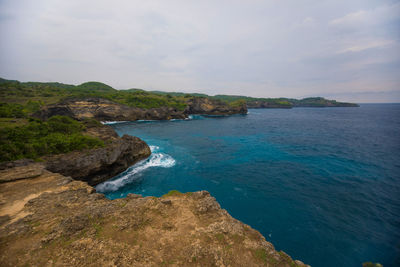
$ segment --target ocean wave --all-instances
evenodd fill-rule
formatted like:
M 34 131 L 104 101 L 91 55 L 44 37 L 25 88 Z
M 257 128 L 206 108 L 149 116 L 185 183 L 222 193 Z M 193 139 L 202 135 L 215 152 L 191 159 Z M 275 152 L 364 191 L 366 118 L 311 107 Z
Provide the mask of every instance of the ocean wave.
M 100 122 L 104 125 L 109 125 L 113 124 L 122 123 L 129 122 L 127 121 L 102 121 Z
M 158 151 L 159 149 L 159 147 L 158 146 L 150 145 L 149 147 L 152 153 Z
M 138 179 L 142 174 L 145 170 L 151 167 L 159 167 L 168 168 L 173 167 L 176 163 L 175 159 L 169 155 L 164 153 L 152 153 L 150 157 L 146 160 L 140 162 L 131 167 L 121 174 L 114 179 L 109 181 L 104 182 L 100 184 L 95 187 L 97 192 L 103 193 L 115 191 L 124 186 Z M 150 146 L 151 151 L 155 151 L 160 148 L 156 146 Z

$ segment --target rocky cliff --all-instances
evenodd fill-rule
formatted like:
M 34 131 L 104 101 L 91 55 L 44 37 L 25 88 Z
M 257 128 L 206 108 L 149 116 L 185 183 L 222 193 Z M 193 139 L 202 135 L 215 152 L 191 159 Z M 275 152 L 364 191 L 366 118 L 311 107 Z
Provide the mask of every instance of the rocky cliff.
M 43 164 L 47 170 L 69 176 L 77 180 L 85 181 L 92 186 L 107 180 L 124 171 L 135 163 L 148 157 L 151 153 L 149 146 L 144 141 L 137 137 L 126 135 L 119 137 L 115 131 L 109 126 L 98 124 L 91 124 L 90 122 L 86 124 L 85 134 L 102 139 L 106 143 L 105 147 L 88 150 L 71 152 L 70 153 L 48 156 L 43 159 Z
M 0 171 L 0 208 L 0 266 L 7 266 L 230 266 L 306 266 L 302 262 L 293 260 L 285 253 L 276 251 L 271 243 L 267 242 L 260 233 L 230 216 L 207 191 L 182 194 L 178 192 L 172 192 L 160 198 L 146 197 L 131 194 L 123 199 L 109 200 L 86 184 L 47 170 L 40 164 L 26 165 Z
M 247 114 L 247 107 L 245 102 L 237 106 L 232 106 L 222 101 L 217 99 L 213 99 L 202 97 L 194 97 L 187 102 L 187 106 L 185 110 L 185 114 L 192 114 L 215 115 L 222 115 L 243 114 Z
M 124 171 L 135 163 L 148 157 L 151 153 L 149 146 L 144 141 L 139 138 L 126 135 L 119 137 L 115 131 L 109 126 L 103 125 L 97 122 L 94 123 L 85 121 L 86 126 L 84 134 L 102 139 L 106 143 L 104 147 L 71 152 L 63 154 L 59 154 L 42 157 L 39 164 L 48 170 L 72 177 L 77 180 L 85 181 L 92 186 L 107 180 Z M 6 169 L 12 167 L 25 166 L 35 161 L 29 159 L 20 160 L 0 163 L 0 170 Z
M 64 115 L 72 117 L 79 120 L 87 118 L 93 118 L 102 121 L 125 121 L 148 120 L 159 120 L 182 119 L 186 118 L 186 116 L 183 112 L 171 107 L 166 107 L 147 109 L 136 108 L 113 102 L 109 100 L 100 98 L 84 98 L 80 99 L 69 99 L 59 103 L 46 106 L 33 115 L 36 117 L 45 120 L 54 115 Z
M 65 115 L 80 120 L 88 118 L 93 118 L 102 121 L 125 121 L 148 120 L 158 120 L 185 119 L 188 115 L 193 114 L 222 115 L 243 114 L 247 114 L 247 108 L 245 103 L 239 106 L 231 106 L 221 101 L 206 98 L 194 97 L 187 101 L 187 106 L 184 111 L 169 107 L 165 107 L 146 109 L 136 108 L 113 102 L 107 99 L 97 98 L 70 99 L 59 103 L 46 106 L 34 114 L 35 117 L 45 120 L 55 115 Z
M 86 181 L 91 185 L 95 185 L 109 179 L 122 172 L 135 163 L 148 157 L 151 153 L 147 144 L 139 138 L 125 135 L 121 138 L 118 138 L 102 148 L 92 149 L 90 151 L 79 151 L 46 157 L 44 165 L 48 170 L 66 175 L 78 180 Z

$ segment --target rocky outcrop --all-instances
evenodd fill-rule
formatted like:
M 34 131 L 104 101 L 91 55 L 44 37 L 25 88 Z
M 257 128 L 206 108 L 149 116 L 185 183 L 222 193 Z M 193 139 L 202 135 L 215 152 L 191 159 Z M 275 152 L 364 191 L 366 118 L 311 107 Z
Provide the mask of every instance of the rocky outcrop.
M 124 171 L 135 163 L 148 157 L 151 153 L 149 146 L 138 137 L 133 137 L 125 134 L 122 138 L 117 138 L 109 144 L 102 148 L 92 149 L 89 151 L 79 151 L 46 157 L 44 164 L 47 170 L 69 176 L 75 179 L 86 181 L 92 186 L 107 180 Z
M 165 107 L 146 109 L 131 107 L 100 98 L 69 99 L 57 104 L 49 105 L 44 107 L 33 115 L 40 119 L 45 120 L 55 115 L 65 115 L 80 120 L 91 118 L 101 121 L 125 121 L 148 120 L 160 120 L 185 119 L 191 114 L 222 115 L 243 114 L 247 114 L 247 108 L 245 103 L 237 106 L 231 106 L 219 100 L 197 97 L 193 97 L 187 101 L 187 108 L 183 111 L 170 107 Z
M 166 107 L 146 109 L 131 107 L 105 99 L 99 98 L 84 98 L 82 99 L 72 99 L 66 100 L 60 103 L 46 106 L 34 114 L 35 117 L 45 120 L 55 115 L 65 115 L 80 120 L 89 118 L 93 118 L 102 121 L 125 121 L 148 120 L 159 120 L 182 119 L 186 118 L 186 116 L 183 112 L 171 107 Z
M 9 177 L 1 174 L 8 169 L 13 167 L 16 171 L 15 175 L 22 179 L 31 178 L 31 175 L 36 175 L 40 174 L 25 168 L 27 165 L 32 166 L 37 165 L 50 171 L 62 174 L 76 179 L 85 181 L 92 186 L 107 180 L 124 171 L 138 161 L 146 159 L 151 153 L 149 146 L 144 141 L 137 137 L 126 135 L 119 137 L 112 127 L 100 124 L 98 121 L 84 121 L 85 127 L 83 134 L 98 138 L 104 141 L 104 147 L 71 152 L 63 154 L 45 156 L 41 158 L 40 162 L 33 164 L 35 162 L 30 159 L 25 159 L 14 161 L 0 163 L 0 175 L 4 178 L 0 179 L 0 183 L 9 181 L 14 179 L 14 176 Z M 22 175 L 23 170 L 27 173 Z
M 43 164 L 37 163 L 33 163 L 25 165 L 16 167 L 13 168 L 13 172 L 10 172 L 10 171 L 6 169 L 4 170 L 0 170 L 0 183 L 2 183 L 25 179 L 34 178 L 39 176 L 43 174 L 44 168 Z
M 185 112 L 187 114 L 191 114 L 214 115 L 222 115 L 243 114 L 247 114 L 247 107 L 245 102 L 235 106 L 230 105 L 222 101 L 217 99 L 213 99 L 202 97 L 195 97 L 188 100 L 187 105 Z
M 183 194 L 176 191 L 159 198 L 130 194 L 124 199 L 109 200 L 84 182 L 76 181 L 62 175 L 44 170 L 42 174 L 34 178 L 13 181 L 0 184 L 0 266 L 162 266 L 166 265 L 177 266 L 308 266 L 301 262 L 292 260 L 286 253 L 277 251 L 259 232 L 231 217 L 208 192 L 204 191 Z M 8 169 L 8 173 L 15 173 L 15 169 Z M 27 168 L 36 169 L 28 165 Z

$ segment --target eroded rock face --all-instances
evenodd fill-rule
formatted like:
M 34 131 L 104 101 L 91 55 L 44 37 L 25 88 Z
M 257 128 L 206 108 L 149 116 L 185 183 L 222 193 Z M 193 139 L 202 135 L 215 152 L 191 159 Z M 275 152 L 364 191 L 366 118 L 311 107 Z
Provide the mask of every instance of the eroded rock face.
M 243 105 L 233 107 L 218 100 L 195 97 L 187 101 L 187 106 L 185 110 L 181 111 L 171 107 L 165 107 L 146 109 L 131 107 L 113 102 L 106 99 L 96 98 L 74 99 L 67 100 L 61 103 L 45 106 L 33 116 L 45 120 L 55 115 L 65 115 L 80 120 L 87 118 L 93 118 L 102 121 L 125 121 L 148 120 L 160 120 L 185 119 L 188 115 L 193 114 L 222 115 L 243 114 L 247 114 L 247 108 L 245 102 Z
M 83 133 L 90 136 L 98 138 L 104 141 L 105 145 L 103 148 L 89 149 L 62 154 L 43 157 L 39 163 L 35 163 L 32 159 L 26 159 L 9 162 L 0 163 L 0 183 L 11 181 L 18 179 L 26 179 L 38 176 L 42 173 L 44 168 L 53 172 L 60 173 L 66 176 L 74 177 L 72 178 L 85 181 L 92 186 L 107 180 L 124 171 L 138 161 L 146 159 L 151 153 L 149 146 L 144 141 L 137 137 L 125 135 L 121 138 L 110 126 L 98 124 L 92 124 L 88 122 Z M 15 173 L 8 173 L 9 168 L 14 168 Z
M 101 121 L 125 121 L 148 120 L 159 120 L 182 119 L 186 118 L 186 116 L 183 112 L 171 107 L 166 107 L 147 109 L 136 108 L 116 103 L 106 99 L 98 98 L 85 98 L 83 99 L 70 99 L 60 103 L 46 106 L 33 115 L 41 119 L 45 120 L 55 115 L 65 115 L 79 120 L 87 118 L 94 118 Z
M 107 180 L 124 171 L 135 163 L 148 157 L 151 153 L 149 146 L 138 137 L 133 137 L 125 134 L 122 138 L 117 138 L 109 144 L 102 148 L 92 149 L 88 151 L 80 151 L 46 157 L 44 162 L 46 169 L 56 173 L 60 173 L 66 176 L 70 176 L 78 180 L 86 181 L 92 186 Z
M 199 97 L 194 97 L 187 102 L 188 105 L 185 110 L 185 113 L 190 114 L 194 114 L 217 115 L 222 115 L 243 114 L 247 114 L 247 107 L 245 103 L 239 106 L 235 107 L 230 106 L 219 100 Z
M 302 262 L 293 260 L 283 252 L 277 252 L 272 244 L 266 241 L 260 233 L 230 216 L 207 191 L 182 194 L 178 192 L 166 195 L 160 198 L 131 195 L 124 199 L 109 200 L 97 193 L 84 182 L 74 180 L 45 170 L 41 175 L 35 178 L 14 181 L 0 184 L 0 229 L 0 266 L 161 266 L 166 265 L 181 266 L 306 266 Z M 7 169 L 10 173 L 15 170 Z

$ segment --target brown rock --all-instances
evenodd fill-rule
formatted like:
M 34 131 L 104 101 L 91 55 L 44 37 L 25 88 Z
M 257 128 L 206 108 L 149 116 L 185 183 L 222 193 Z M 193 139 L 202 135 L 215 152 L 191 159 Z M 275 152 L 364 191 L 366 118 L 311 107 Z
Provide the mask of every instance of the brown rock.
M 75 179 L 86 181 L 91 185 L 95 185 L 113 177 L 122 172 L 135 163 L 148 157 L 151 153 L 150 149 L 146 143 L 139 138 L 126 135 L 115 140 L 110 144 L 102 148 L 93 149 L 85 151 L 80 151 L 46 157 L 46 162 L 44 163 L 47 169 L 53 172 L 60 173 L 66 176 L 70 176 Z
M 215 115 L 222 115 L 243 114 L 247 114 L 247 108 L 246 103 L 241 104 L 243 105 L 233 107 L 220 100 L 207 98 L 203 97 L 195 97 L 190 99 L 187 103 L 188 105 L 185 110 L 185 114 L 192 114 Z
M 164 107 L 148 109 L 144 109 L 128 106 L 110 101 L 110 100 L 99 98 L 84 98 L 80 99 L 70 99 L 60 103 L 46 106 L 42 108 L 39 112 L 35 113 L 34 116 L 39 118 L 45 120 L 55 115 L 65 115 L 80 120 L 89 118 L 93 118 L 102 121 L 125 121 L 148 120 L 159 120 L 182 119 L 187 117 L 183 112 L 171 107 Z
M 8 182 L 17 180 L 33 178 L 40 176 L 43 172 L 44 168 L 43 164 L 37 163 L 36 164 L 32 164 L 25 166 L 20 166 L 3 170 L 0 171 L 0 183 Z
M 215 199 L 205 191 L 183 194 L 168 195 L 160 199 L 152 197 L 137 198 L 134 194 L 125 199 L 110 200 L 99 194 L 89 194 L 88 186 L 85 182 L 75 181 L 60 185 L 62 181 L 70 179 L 44 170 L 43 174 L 33 179 L 17 180 L 0 184 L 0 199 L 5 200 L 0 206 L 0 266 L 162 266 L 168 264 L 177 266 L 308 266 L 299 261 L 294 261 L 285 252 L 277 252 L 272 245 L 257 231 L 233 218 L 225 211 L 221 209 Z M 163 205 L 162 201 L 173 201 L 173 209 L 168 205 Z M 198 208 L 204 208 L 206 213 L 197 213 Z

